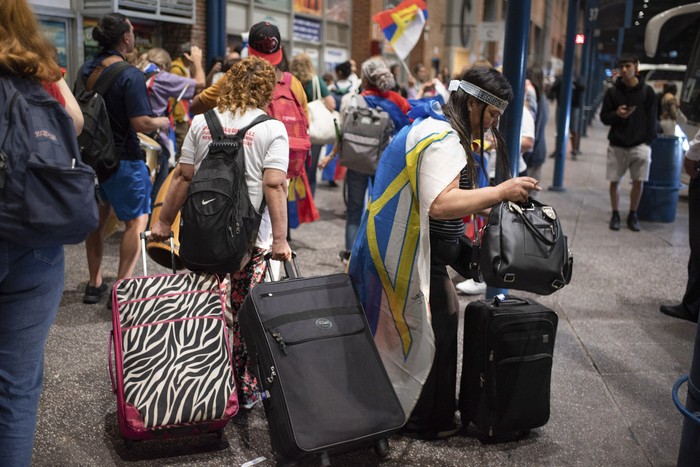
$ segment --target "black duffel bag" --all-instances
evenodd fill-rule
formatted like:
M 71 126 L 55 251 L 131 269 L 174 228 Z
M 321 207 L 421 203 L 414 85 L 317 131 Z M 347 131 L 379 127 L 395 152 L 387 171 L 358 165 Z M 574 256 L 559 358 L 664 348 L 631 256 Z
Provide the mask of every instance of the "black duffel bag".
M 563 233 L 559 219 L 554 209 L 530 198 L 527 203 L 521 204 L 505 201 L 492 207 L 482 238 L 479 254 L 479 267 L 484 280 L 489 286 L 527 291 L 543 295 L 548 295 L 564 287 L 571 279 L 573 258 L 568 249 L 567 238 Z

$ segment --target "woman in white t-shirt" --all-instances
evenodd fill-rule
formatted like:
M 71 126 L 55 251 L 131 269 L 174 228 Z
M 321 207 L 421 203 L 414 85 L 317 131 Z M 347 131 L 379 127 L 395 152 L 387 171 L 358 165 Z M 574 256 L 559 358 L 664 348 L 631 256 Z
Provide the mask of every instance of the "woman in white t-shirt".
M 263 216 L 255 246 L 250 260 L 242 270 L 231 274 L 231 298 L 234 338 L 233 349 L 240 406 L 250 408 L 258 401 L 255 392 L 255 379 L 240 331 L 237 316 L 237 312 L 249 290 L 263 279 L 265 271 L 264 254 L 271 250 L 273 259 L 282 261 L 291 259 L 291 250 L 286 240 L 287 228 L 287 184 L 286 175 L 289 151 L 288 136 L 283 124 L 276 120 L 268 120 L 257 125 L 247 132 L 244 142 L 246 178 L 250 200 L 253 206 L 259 206 L 264 196 L 267 206 Z M 271 99 L 276 80 L 274 67 L 268 62 L 256 57 L 249 57 L 234 65 L 226 74 L 215 112 L 226 134 L 234 134 L 264 113 Z M 194 118 L 182 147 L 182 154 L 167 193 L 159 218 L 152 227 L 152 239 L 163 239 L 169 236 L 173 220 L 184 202 L 193 176 L 208 152 L 211 136 L 203 114 Z

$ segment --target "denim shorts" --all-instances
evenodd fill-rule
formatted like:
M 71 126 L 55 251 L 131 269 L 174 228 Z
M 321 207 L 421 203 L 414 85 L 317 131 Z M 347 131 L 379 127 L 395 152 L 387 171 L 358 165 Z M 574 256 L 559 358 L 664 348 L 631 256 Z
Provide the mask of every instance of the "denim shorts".
M 149 171 L 144 161 L 138 160 L 127 160 L 121 161 L 118 171 L 100 185 L 102 195 L 106 201 L 110 203 L 115 212 L 117 218 L 121 221 L 126 221 L 136 219 L 142 215 L 151 213 L 151 199 L 152 185 Z

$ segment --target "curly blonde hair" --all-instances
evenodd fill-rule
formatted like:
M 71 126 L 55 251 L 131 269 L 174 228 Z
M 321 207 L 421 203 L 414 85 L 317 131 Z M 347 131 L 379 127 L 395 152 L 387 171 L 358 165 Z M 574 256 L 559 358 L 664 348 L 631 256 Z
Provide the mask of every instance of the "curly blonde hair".
M 217 107 L 220 112 L 230 111 L 234 113 L 238 112 L 243 113 L 247 110 L 257 108 L 265 110 L 271 100 L 276 81 L 275 69 L 267 60 L 252 56 L 242 60 L 231 67 L 223 78 L 224 82 L 217 103 Z
M 55 82 L 62 77 L 61 70 L 55 60 L 55 49 L 52 43 L 43 35 L 36 18 L 27 1 L 23 0 L 3 0 L 0 10 L 0 69 L 11 74 L 23 77 L 42 81 Z
M 315 76 L 315 72 L 313 64 L 309 55 L 305 53 L 299 53 L 293 57 L 290 67 L 291 73 L 303 84 L 312 80 Z

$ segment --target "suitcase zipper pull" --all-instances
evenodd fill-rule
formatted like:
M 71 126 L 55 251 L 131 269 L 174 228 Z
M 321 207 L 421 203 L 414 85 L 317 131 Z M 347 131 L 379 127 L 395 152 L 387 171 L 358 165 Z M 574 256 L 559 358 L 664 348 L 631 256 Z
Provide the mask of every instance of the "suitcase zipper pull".
M 271 384 L 274 382 L 275 376 L 277 376 L 274 365 L 270 367 L 270 371 L 271 375 L 265 379 L 269 384 Z
M 494 351 L 492 351 L 494 350 L 490 351 L 489 356 L 489 361 L 492 362 L 494 361 Z
M 280 333 L 276 332 L 272 332 L 271 334 L 273 338 L 277 341 L 283 354 L 288 356 L 286 345 L 283 338 Z
M 480 383 L 480 387 L 483 388 L 485 383 L 485 378 L 483 373 L 480 373 L 480 378 L 479 376 Z

